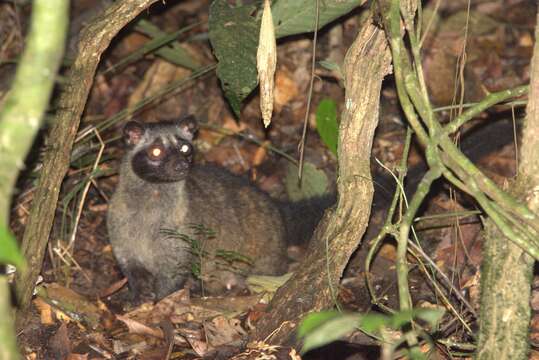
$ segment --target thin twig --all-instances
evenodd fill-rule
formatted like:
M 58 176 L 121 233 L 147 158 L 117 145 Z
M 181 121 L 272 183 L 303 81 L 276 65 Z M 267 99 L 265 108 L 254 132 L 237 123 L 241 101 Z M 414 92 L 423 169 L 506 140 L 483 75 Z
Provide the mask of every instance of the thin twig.
M 79 204 L 73 230 L 67 247 L 68 249 L 72 249 L 73 247 L 82 211 L 91 182 L 91 180 L 100 162 L 105 146 L 98 131 L 94 127 L 94 132 L 97 138 L 101 145 L 95 161 L 93 167 L 83 191 Z
M 314 80 L 315 76 L 316 54 L 316 49 L 318 32 L 319 20 L 319 14 L 320 0 L 316 0 L 315 26 L 314 31 L 312 54 L 311 71 L 311 75 L 308 94 L 307 104 L 304 121 L 301 139 L 299 145 L 299 154 L 298 177 L 298 181 L 301 185 L 302 176 L 303 172 L 304 154 L 306 138 L 307 131 L 308 121 L 310 110 L 313 88 Z

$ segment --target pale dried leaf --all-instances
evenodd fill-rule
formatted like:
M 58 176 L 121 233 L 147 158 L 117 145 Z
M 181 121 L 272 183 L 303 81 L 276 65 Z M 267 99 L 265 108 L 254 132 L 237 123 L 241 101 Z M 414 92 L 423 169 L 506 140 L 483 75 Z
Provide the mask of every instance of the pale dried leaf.
M 260 107 L 265 127 L 268 127 L 271 121 L 271 117 L 273 110 L 274 84 L 274 80 L 276 65 L 276 44 L 275 33 L 269 0 L 265 0 L 263 13 L 261 23 L 259 42 L 257 53 L 257 66 L 260 90 Z
M 204 326 L 209 344 L 215 347 L 228 344 L 234 341 L 239 340 L 246 335 L 245 330 L 233 319 L 230 320 L 224 316 L 218 316 L 210 321 L 205 323 Z
M 72 353 L 67 356 L 67 360 L 84 360 L 88 359 L 88 353 L 82 354 L 81 354 Z
M 148 335 L 157 338 L 164 339 L 164 335 L 162 329 L 149 327 L 137 321 L 121 315 L 117 315 L 117 319 L 123 322 L 127 327 L 130 333 L 142 335 Z

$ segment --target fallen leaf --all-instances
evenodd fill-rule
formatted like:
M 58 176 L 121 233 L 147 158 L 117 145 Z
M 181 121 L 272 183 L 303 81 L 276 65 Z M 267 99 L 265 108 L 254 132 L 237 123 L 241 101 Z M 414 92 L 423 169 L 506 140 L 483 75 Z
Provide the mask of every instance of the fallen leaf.
M 38 297 L 36 297 L 33 301 L 34 304 L 39 311 L 40 313 L 40 319 L 42 324 L 45 325 L 52 325 L 55 323 L 52 316 L 52 311 L 51 306 L 42 299 Z

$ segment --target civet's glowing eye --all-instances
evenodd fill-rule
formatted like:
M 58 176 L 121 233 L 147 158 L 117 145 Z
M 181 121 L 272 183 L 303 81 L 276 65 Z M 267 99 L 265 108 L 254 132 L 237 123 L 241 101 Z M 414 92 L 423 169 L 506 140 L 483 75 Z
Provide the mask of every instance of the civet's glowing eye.
M 157 157 L 161 156 L 162 152 L 163 151 L 159 148 L 153 148 L 151 151 L 151 153 L 153 157 Z
M 190 149 L 190 146 L 186 144 L 183 144 L 180 148 L 180 152 L 185 154 L 189 153 Z
M 162 146 L 163 145 L 155 144 L 154 145 L 148 148 L 147 151 L 148 157 L 152 160 L 160 160 L 165 154 L 165 152 Z

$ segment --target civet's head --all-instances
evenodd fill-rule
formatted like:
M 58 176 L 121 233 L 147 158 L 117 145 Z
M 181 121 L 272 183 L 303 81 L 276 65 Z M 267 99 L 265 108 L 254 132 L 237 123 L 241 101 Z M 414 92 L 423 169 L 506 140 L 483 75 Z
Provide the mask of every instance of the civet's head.
M 143 180 L 154 183 L 173 182 L 183 180 L 187 175 L 192 164 L 194 149 L 192 142 L 194 136 L 198 128 L 196 120 L 193 116 L 188 116 L 178 120 L 147 124 L 136 121 L 131 121 L 126 124 L 124 130 L 124 138 L 129 148 L 129 159 L 134 173 Z

